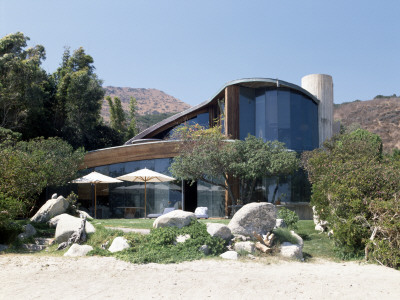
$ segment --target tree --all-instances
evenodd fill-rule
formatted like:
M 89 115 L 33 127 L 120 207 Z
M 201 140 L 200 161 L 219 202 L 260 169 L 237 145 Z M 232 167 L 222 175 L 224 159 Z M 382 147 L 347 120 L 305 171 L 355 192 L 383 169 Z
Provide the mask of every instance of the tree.
M 57 91 L 55 97 L 56 100 L 53 107 L 54 115 L 53 123 L 58 132 L 57 135 L 62 137 L 76 148 L 83 146 L 89 150 L 93 149 L 92 144 L 96 135 L 96 127 L 101 125 L 100 114 L 102 100 L 104 95 L 104 91 L 102 87 L 102 81 L 98 79 L 96 74 L 94 73 L 93 58 L 85 53 L 84 49 L 80 47 L 71 56 L 68 48 L 64 51 L 63 60 L 61 65 L 52 77 L 57 87 Z
M 130 119 L 128 127 L 126 136 L 126 140 L 127 140 L 137 135 L 138 133 L 137 123 L 136 121 L 137 103 L 136 99 L 133 97 L 130 98 L 129 113 L 129 119 Z
M 330 227 L 334 233 L 333 237 L 338 248 L 344 256 L 351 256 L 364 254 L 368 257 L 369 247 L 376 254 L 385 256 L 398 250 L 400 243 L 400 237 L 398 233 L 400 229 L 400 214 L 397 196 L 400 189 L 400 163 L 382 154 L 382 143 L 380 137 L 365 130 L 358 129 L 341 136 L 337 136 L 325 143 L 323 149 L 317 149 L 303 155 L 304 165 L 308 173 L 309 180 L 312 184 L 312 192 L 311 205 L 315 206 L 317 212 L 321 219 L 328 221 Z M 391 243 L 385 246 L 383 250 L 376 246 L 383 240 L 387 238 L 389 234 Z M 381 219 L 380 216 L 392 217 L 390 222 L 386 219 Z M 397 228 L 390 232 L 390 228 Z M 396 236 L 392 233 L 397 230 Z M 391 210 L 386 209 L 391 206 Z
M 282 176 L 286 176 L 291 174 L 298 169 L 299 163 L 296 152 L 287 150 L 283 143 L 276 141 L 270 141 L 264 142 L 263 139 L 250 135 L 243 141 L 238 139 L 233 145 L 234 149 L 236 152 L 237 158 L 233 161 L 231 166 L 234 170 L 235 177 L 239 178 L 242 191 L 241 193 L 243 198 L 244 203 L 250 202 L 257 180 L 264 177 L 271 177 L 276 178 L 276 187 L 271 202 L 274 203 L 279 183 L 279 178 Z
M 30 138 L 34 136 L 43 135 L 48 136 L 51 129 L 47 121 L 48 110 L 52 87 L 46 73 L 41 67 L 41 63 L 45 58 L 45 50 L 43 46 L 37 45 L 26 49 L 29 38 L 20 32 L 16 33 L 7 35 L 0 40 L 0 126 L 6 128 L 19 131 L 23 133 L 24 138 Z
M 50 139 L 39 138 L 28 141 L 18 141 L 18 135 L 14 135 L 8 131 L 0 130 L 1 135 L 0 146 L 0 198 L 5 201 L 0 201 L 0 210 L 4 217 L 1 226 L 8 220 L 12 220 L 15 216 L 24 214 L 32 208 L 38 196 L 46 186 L 59 186 L 63 185 L 75 177 L 78 169 L 83 161 L 84 153 L 83 149 L 74 150 L 69 144 L 58 138 L 48 138 Z
M 236 179 L 245 191 L 245 186 L 252 186 L 249 190 L 250 194 L 254 188 L 254 184 L 257 179 L 265 177 L 276 176 L 293 172 L 297 168 L 298 162 L 295 152 L 290 152 L 285 148 L 283 144 L 275 141 L 265 143 L 260 139 L 250 136 L 245 141 L 235 140 L 237 141 L 228 140 L 221 132 L 221 128 L 217 126 L 209 129 L 205 129 L 197 124 L 192 126 L 183 126 L 177 129 L 173 137 L 182 141 L 182 143 L 179 149 L 180 153 L 173 161 L 170 168 L 172 175 L 176 178 L 195 181 L 200 180 L 207 182 L 211 184 L 220 186 L 227 190 L 231 199 L 233 204 L 237 203 L 233 193 L 230 179 Z
M 110 109 L 110 116 L 111 128 L 117 132 L 120 138 L 120 143 L 123 143 L 124 140 L 127 132 L 126 119 L 125 113 L 122 107 L 121 101 L 118 97 L 114 97 L 114 101 L 110 96 L 107 96 L 106 99 L 109 105 Z

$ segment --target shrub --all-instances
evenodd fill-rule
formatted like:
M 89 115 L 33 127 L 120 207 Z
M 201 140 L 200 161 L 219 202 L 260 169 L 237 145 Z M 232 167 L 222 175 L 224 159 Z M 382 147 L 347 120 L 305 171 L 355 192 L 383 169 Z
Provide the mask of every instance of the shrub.
M 283 219 L 287 226 L 292 229 L 297 229 L 297 222 L 299 221 L 299 217 L 298 216 L 295 212 L 290 210 L 285 207 L 281 207 L 278 212 L 278 218 Z
M 318 149 L 303 155 L 304 166 L 308 172 L 309 179 L 312 184 L 312 193 L 311 205 L 315 205 L 317 213 L 322 220 L 328 221 L 334 233 L 333 237 L 339 253 L 343 258 L 358 257 L 363 253 L 368 254 L 368 246 L 373 252 L 376 257 L 380 257 L 384 264 L 394 266 L 398 265 L 396 258 L 399 238 L 398 234 L 399 220 L 396 216 L 394 195 L 400 191 L 400 166 L 399 162 L 382 154 L 382 144 L 379 136 L 364 130 L 358 129 L 352 132 L 336 137 L 325 143 L 323 149 Z M 368 242 L 371 237 L 375 237 L 372 242 Z
M 374 231 L 372 236 L 368 243 L 366 251 L 366 257 L 371 250 L 371 257 L 380 263 L 395 268 L 400 269 L 400 201 L 397 195 L 387 201 L 375 200 L 370 203 L 370 210 L 373 215 L 372 219 L 373 221 Z

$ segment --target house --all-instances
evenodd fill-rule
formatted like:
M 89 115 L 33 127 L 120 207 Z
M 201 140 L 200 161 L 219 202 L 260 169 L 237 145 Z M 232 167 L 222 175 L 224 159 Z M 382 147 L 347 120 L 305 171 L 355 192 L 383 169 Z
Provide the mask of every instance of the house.
M 183 123 L 197 123 L 206 127 L 211 126 L 217 121 L 221 122 L 224 133 L 235 139 L 243 139 L 249 134 L 268 140 L 277 140 L 285 143 L 286 147 L 299 153 L 319 147 L 324 140 L 332 136 L 333 88 L 332 77 L 328 75 L 312 74 L 302 78 L 302 87 L 282 80 L 263 78 L 251 78 L 232 81 L 227 83 L 209 100 L 164 120 L 145 130 L 128 141 L 122 146 L 92 151 L 85 156 L 85 165 L 89 171 L 95 170 L 110 177 L 116 177 L 145 167 L 170 176 L 168 169 L 173 159 L 178 153 L 177 146 L 179 142 L 170 138 L 174 128 Z M 230 202 L 224 189 L 204 182 L 198 182 L 192 185 L 186 182 L 170 182 L 172 183 L 147 184 L 147 213 L 159 213 L 166 207 L 182 208 L 191 212 L 198 206 L 208 207 L 209 217 L 223 217 L 229 213 Z M 309 207 L 310 187 L 304 173 L 300 171 L 293 175 L 280 179 L 278 184 L 274 178 L 264 178 L 257 183 L 253 201 L 271 201 L 274 191 L 279 200 L 296 210 L 302 218 L 310 218 L 312 213 Z M 111 217 L 123 217 L 127 210 L 122 208 L 131 207 L 131 216 L 142 216 L 144 186 L 140 183 L 124 183 L 120 184 L 104 185 L 96 195 L 107 211 L 102 214 Z M 80 187 L 79 199 L 90 199 L 89 190 Z

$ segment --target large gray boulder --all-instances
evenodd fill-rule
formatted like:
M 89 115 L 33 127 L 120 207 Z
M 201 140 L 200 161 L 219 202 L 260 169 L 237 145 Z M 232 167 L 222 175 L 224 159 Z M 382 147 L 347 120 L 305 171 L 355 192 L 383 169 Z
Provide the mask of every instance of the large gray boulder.
M 64 255 L 64 256 L 71 257 L 86 256 L 89 251 L 93 250 L 93 247 L 89 245 L 85 245 L 73 244 L 69 249 Z
M 238 258 L 238 253 L 235 251 L 227 251 L 223 253 L 219 256 L 222 258 L 225 259 L 233 260 L 237 260 Z
M 234 245 L 234 250 L 237 252 L 246 251 L 244 252 L 253 253 L 255 252 L 255 243 L 250 241 L 247 241 L 243 242 L 236 242 Z
M 30 224 L 28 224 L 23 227 L 24 228 L 24 232 L 19 234 L 18 237 L 19 240 L 22 240 L 30 237 L 35 235 L 37 232 L 35 228 Z
M 263 235 L 272 230 L 276 224 L 276 209 L 274 204 L 268 203 L 251 203 L 245 205 L 238 211 L 236 213 L 231 220 L 228 226 L 233 234 L 236 234 L 248 236 L 253 236 L 254 232 L 258 234 Z
M 113 241 L 111 245 L 108 250 L 113 253 L 121 251 L 130 247 L 126 239 L 127 238 L 121 237 L 116 237 Z
M 302 252 L 302 248 L 301 246 L 296 244 L 292 244 L 288 242 L 284 242 L 281 246 L 281 254 L 282 256 L 287 258 L 294 259 L 302 260 L 303 258 Z
M 55 241 L 58 243 L 67 242 L 73 233 L 78 231 L 81 225 L 82 219 L 66 214 L 61 214 L 63 215 L 58 216 L 58 220 L 55 235 Z M 86 234 L 94 233 L 95 229 L 93 225 L 88 222 L 86 222 L 85 229 Z
M 207 228 L 207 232 L 213 237 L 219 237 L 225 240 L 230 240 L 232 236 L 231 230 L 230 229 L 227 225 L 216 223 L 208 223 L 206 224 Z
M 68 201 L 62 196 L 60 196 L 56 199 L 49 199 L 38 211 L 30 220 L 33 222 L 40 223 L 44 223 L 48 221 L 55 216 L 65 213 L 69 205 Z
M 153 224 L 153 228 L 168 227 L 176 227 L 181 228 L 185 226 L 188 226 L 192 220 L 197 220 L 197 218 L 195 214 L 191 212 L 188 212 L 180 210 L 175 210 L 160 216 L 155 220 Z
M 290 231 L 291 235 L 297 240 L 296 244 L 292 244 L 288 242 L 286 242 L 282 243 L 281 248 L 281 255 L 288 258 L 293 259 L 303 260 L 303 254 L 302 252 L 304 243 L 302 238 L 297 234 L 293 231 Z

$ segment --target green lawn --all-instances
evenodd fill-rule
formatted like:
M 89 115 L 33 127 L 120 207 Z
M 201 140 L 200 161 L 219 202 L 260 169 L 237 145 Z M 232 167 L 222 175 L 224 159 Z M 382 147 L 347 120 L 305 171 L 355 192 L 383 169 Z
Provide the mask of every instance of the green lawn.
M 305 259 L 315 258 L 336 259 L 333 240 L 328 238 L 327 233 L 320 233 L 314 230 L 315 226 L 313 220 L 303 220 L 298 222 L 298 229 L 294 231 L 299 234 L 303 239 L 304 243 L 303 252 Z
M 151 229 L 154 221 L 156 219 L 97 219 L 90 222 L 93 224 L 98 224 L 102 225 L 106 227 L 121 227 L 126 228 L 147 229 Z M 200 222 L 205 223 L 217 223 L 228 224 L 230 220 L 228 219 L 199 219 Z

